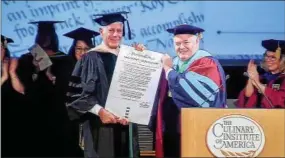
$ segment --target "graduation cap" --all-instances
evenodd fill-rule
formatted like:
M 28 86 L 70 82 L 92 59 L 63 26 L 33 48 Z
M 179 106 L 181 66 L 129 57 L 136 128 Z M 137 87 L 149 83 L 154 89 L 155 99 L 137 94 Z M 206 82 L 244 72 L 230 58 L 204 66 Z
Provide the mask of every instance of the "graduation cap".
M 78 28 L 63 35 L 64 36 L 71 38 L 75 40 L 79 40 L 88 41 L 93 39 L 91 38 L 93 38 L 99 35 L 101 33 L 91 30 L 81 27 L 79 28 Z M 96 45 L 94 43 L 92 44 Z M 95 43 L 95 40 L 93 40 L 94 41 Z
M 184 25 L 179 25 L 173 28 L 167 29 L 167 32 L 171 33 L 175 35 L 182 34 L 188 34 L 197 35 L 201 38 L 202 38 L 202 34 L 200 33 L 204 32 L 204 29 L 190 25 L 186 24 L 182 24 Z
M 35 42 L 36 43 L 40 45 L 43 49 L 49 49 L 54 51 L 57 52 L 59 47 L 58 41 L 58 37 L 56 32 L 54 24 L 63 22 L 65 21 L 32 21 L 34 22 L 29 22 L 29 24 L 36 24 L 38 28 L 36 37 Z
M 29 22 L 29 24 L 37 24 L 38 28 L 38 32 L 55 32 L 55 29 L 54 24 L 63 22 L 65 21 L 35 21 L 33 22 Z
M 7 44 L 10 43 L 14 43 L 14 41 L 10 38 L 7 37 L 3 35 L 1 35 L 1 43 L 3 44 L 4 48 L 7 48 Z
M 128 20 L 121 14 L 125 14 L 127 17 L 127 14 L 130 12 L 122 11 L 121 12 L 117 12 L 102 14 L 97 14 L 93 15 L 96 17 L 97 16 L 102 16 L 98 18 L 96 18 L 93 20 L 99 24 L 99 25 L 103 26 L 107 26 L 115 22 L 122 22 L 124 24 L 125 20 L 126 21 L 128 29 L 128 38 L 131 39 L 131 32 Z M 125 36 L 125 25 L 123 29 L 123 36 Z
M 268 40 L 263 40 L 262 43 L 261 43 L 264 48 L 269 51 L 277 53 L 276 54 L 276 58 L 279 59 L 280 59 L 282 53 L 283 54 L 285 55 L 285 40 L 280 40 L 270 39 Z

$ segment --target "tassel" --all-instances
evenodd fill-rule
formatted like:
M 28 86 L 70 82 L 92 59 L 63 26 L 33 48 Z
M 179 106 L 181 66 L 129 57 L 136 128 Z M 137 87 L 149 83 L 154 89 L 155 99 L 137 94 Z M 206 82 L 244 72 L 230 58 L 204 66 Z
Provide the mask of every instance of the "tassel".
M 96 45 L 95 36 L 93 36 L 91 40 L 92 40 L 93 47 L 97 46 Z
M 123 27 L 123 38 L 125 35 L 125 24 Z
M 279 44 L 279 41 L 278 44 L 278 49 L 277 47 L 275 55 L 277 59 L 278 61 L 281 57 L 281 48 Z
M 130 41 L 131 39 L 131 31 L 130 26 L 128 20 L 126 20 L 128 29 L 128 37 Z
M 4 48 L 7 48 L 7 45 L 8 43 L 6 38 L 4 38 L 4 43 L 3 41 L 4 45 Z
M 129 123 L 129 157 L 132 158 L 134 157 L 133 148 L 133 124 L 131 123 Z
M 202 33 L 198 33 L 198 37 L 201 39 L 203 39 L 203 34 Z
M 80 124 L 79 127 L 79 146 L 84 152 L 84 142 L 83 129 L 83 124 Z

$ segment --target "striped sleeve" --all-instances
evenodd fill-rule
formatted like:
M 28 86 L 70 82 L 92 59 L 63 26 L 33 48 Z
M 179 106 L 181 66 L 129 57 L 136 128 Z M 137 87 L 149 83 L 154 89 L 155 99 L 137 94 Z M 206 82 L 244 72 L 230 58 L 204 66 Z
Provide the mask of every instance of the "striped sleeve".
M 68 90 L 66 94 L 66 106 L 68 110 L 69 115 L 71 119 L 75 119 L 79 118 L 82 114 L 89 112 L 97 103 L 98 105 L 98 101 L 95 94 L 96 92 L 96 85 L 98 77 L 96 65 L 96 60 L 93 59 L 93 58 L 86 55 L 82 59 L 77 62 L 73 71 L 70 81 L 69 80 Z
M 79 99 L 83 90 L 82 91 L 82 87 L 80 77 L 75 76 L 71 76 L 71 78 L 69 82 L 67 94 L 66 93 L 67 99 L 66 101 L 67 105 L 68 105 L 73 102 Z
M 170 90 L 173 98 L 179 108 L 186 107 L 212 107 L 217 98 L 220 90 L 220 86 L 222 85 L 221 76 L 215 61 L 209 58 L 203 58 L 194 62 L 190 67 L 185 73 L 179 73 L 174 70 L 170 71 L 168 75 L 168 81 Z

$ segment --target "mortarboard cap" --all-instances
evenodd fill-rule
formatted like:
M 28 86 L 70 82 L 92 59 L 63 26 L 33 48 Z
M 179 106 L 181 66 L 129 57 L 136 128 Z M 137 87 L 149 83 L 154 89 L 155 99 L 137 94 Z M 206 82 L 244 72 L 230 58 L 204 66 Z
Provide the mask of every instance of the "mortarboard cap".
M 86 41 L 91 40 L 92 42 L 92 38 L 93 38 L 99 35 L 101 33 L 91 30 L 81 27 L 79 28 L 78 28 L 63 35 L 64 36 L 71 38 L 75 40 L 81 40 Z M 95 39 L 93 42 L 94 46 L 95 44 Z
M 1 35 L 1 42 L 6 43 L 13 43 L 14 41 L 10 38 L 7 37 L 3 35 Z
M 9 43 L 13 43 L 14 41 L 12 39 L 5 36 L 1 35 L 1 43 L 3 44 L 4 48 L 7 48 L 7 44 Z
M 167 29 L 167 32 L 171 33 L 175 35 L 180 34 L 187 34 L 198 35 L 196 34 L 200 35 L 203 31 L 204 33 L 204 29 L 190 25 L 186 24 L 182 24 L 184 25 L 179 25 L 173 28 Z
M 128 38 L 131 39 L 131 33 L 129 23 L 127 19 L 128 18 L 126 18 L 121 14 L 125 14 L 127 17 L 127 14 L 130 12 L 122 11 L 121 12 L 117 12 L 102 14 L 96 14 L 94 15 L 95 17 L 100 16 L 99 18 L 95 18 L 94 21 L 100 25 L 102 26 L 106 26 L 111 24 L 115 22 L 122 22 L 124 24 L 125 20 L 127 22 L 128 32 Z M 123 36 L 125 35 L 125 27 L 124 25 Z
M 65 21 L 32 21 L 34 22 L 29 22 L 29 24 L 37 24 L 38 28 L 38 32 L 42 32 L 55 31 L 55 29 L 54 24 L 56 23 L 60 23 Z
M 47 49 L 52 50 L 56 52 L 58 51 L 59 45 L 58 38 L 54 24 L 62 22 L 65 22 L 63 21 L 32 21 L 34 22 L 29 22 L 29 24 L 33 24 L 37 25 L 38 29 L 37 30 L 37 34 L 35 39 L 35 43 L 39 44 L 43 49 Z
M 268 40 L 263 40 L 261 44 L 262 44 L 263 47 L 267 50 L 272 52 L 276 52 L 276 56 L 279 60 L 281 55 L 281 54 L 285 54 L 285 40 L 278 40 L 270 39 Z
M 285 54 L 285 41 L 283 40 L 278 40 L 270 39 L 268 40 L 264 40 L 262 41 L 262 45 L 266 50 L 274 52 L 276 51 L 278 47 L 280 47 L 282 51 L 282 54 Z
M 99 33 L 95 31 L 90 30 L 82 27 L 79 28 L 74 30 L 67 33 L 62 36 L 64 36 L 77 40 L 93 39 L 92 38 L 99 35 L 101 33 Z

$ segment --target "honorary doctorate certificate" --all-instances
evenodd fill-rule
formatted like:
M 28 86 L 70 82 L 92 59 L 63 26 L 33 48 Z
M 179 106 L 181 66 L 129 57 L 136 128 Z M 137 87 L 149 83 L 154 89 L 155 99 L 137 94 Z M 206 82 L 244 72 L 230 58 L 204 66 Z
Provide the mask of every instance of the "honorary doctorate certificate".
M 148 124 L 155 99 L 162 70 L 162 66 L 161 62 L 162 54 L 153 51 L 145 50 L 141 52 L 136 50 L 132 47 L 124 45 L 121 45 L 120 52 L 118 56 L 112 80 L 110 87 L 108 96 L 105 107 L 107 110 L 113 113 L 118 116 L 128 118 L 130 122 L 146 125 Z

